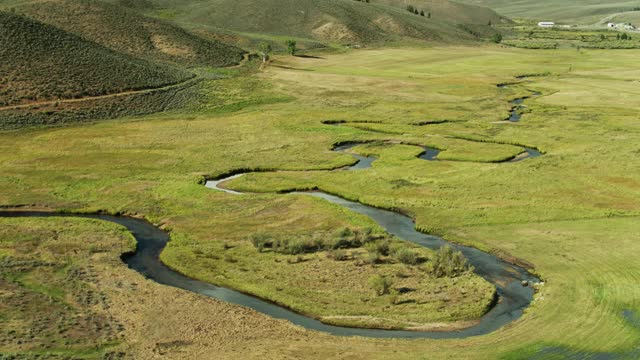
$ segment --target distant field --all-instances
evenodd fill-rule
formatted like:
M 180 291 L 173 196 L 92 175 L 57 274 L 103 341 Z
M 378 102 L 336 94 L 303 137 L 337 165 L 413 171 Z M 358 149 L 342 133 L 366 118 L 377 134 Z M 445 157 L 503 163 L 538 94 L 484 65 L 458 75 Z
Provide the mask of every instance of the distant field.
M 548 49 L 573 48 L 577 50 L 584 49 L 631 49 L 640 48 L 640 34 L 629 32 L 625 33 L 606 29 L 574 28 L 540 28 L 534 24 L 526 23 L 518 23 L 514 25 L 509 25 L 500 27 L 505 35 L 502 44 L 516 47 L 532 49 Z
M 52 208 L 141 214 L 171 230 L 172 241 L 162 257 L 171 266 L 201 278 L 288 302 L 297 298 L 331 308 L 311 293 L 329 279 L 343 279 L 346 294 L 363 292 L 362 278 L 324 273 L 322 269 L 346 268 L 356 263 L 334 263 L 322 254 L 291 255 L 257 251 L 250 236 L 261 231 L 288 238 L 336 226 L 365 227 L 367 221 L 308 196 L 273 194 L 277 191 L 314 187 L 374 206 L 403 209 L 414 217 L 418 228 L 513 259 L 528 261 L 546 282 L 522 318 L 492 334 L 467 339 L 402 341 L 334 337 L 306 330 L 235 307 L 136 280 L 148 297 L 141 304 L 138 291 L 118 292 L 118 299 L 134 309 L 125 327 L 134 339 L 126 351 L 136 358 L 150 358 L 162 353 L 169 357 L 230 358 L 413 358 L 528 359 L 552 354 L 560 358 L 585 358 L 609 355 L 635 359 L 640 333 L 634 320 L 640 310 L 638 281 L 640 272 L 635 254 L 640 250 L 640 182 L 637 175 L 640 134 L 637 116 L 640 107 L 638 50 L 529 50 L 496 46 L 371 49 L 334 54 L 318 53 L 316 58 L 279 57 L 262 73 L 207 84 L 199 111 L 177 112 L 55 129 L 32 129 L 0 134 L 0 205 L 43 205 Z M 360 171 L 327 171 L 353 163 L 352 157 L 329 150 L 335 142 L 368 140 L 406 142 L 414 145 L 373 144 L 352 150 L 378 156 L 371 169 Z M 217 176 L 238 169 L 277 169 L 281 172 L 247 175 L 226 184 L 229 188 L 263 193 L 235 197 L 202 187 L 203 176 Z M 544 151 L 543 157 L 505 164 L 480 162 L 510 155 L 524 145 Z M 504 123 L 515 98 L 530 96 L 535 90 L 542 95 L 525 100 L 520 123 Z M 468 161 L 426 161 L 416 158 L 420 144 L 441 147 L 443 159 Z M 391 315 L 414 305 L 385 303 Z M 299 284 L 289 291 L 277 290 L 282 283 Z M 340 126 L 322 124 L 327 120 L 344 120 Z
M 615 1 L 583 0 L 578 1 L 566 0 L 517 1 L 505 0 L 461 0 L 461 2 L 489 7 L 495 10 L 502 15 L 512 18 L 521 18 L 534 19 L 540 21 L 548 20 L 571 24 L 587 24 L 594 23 L 603 18 L 609 15 L 630 10 L 639 5 L 637 1 Z

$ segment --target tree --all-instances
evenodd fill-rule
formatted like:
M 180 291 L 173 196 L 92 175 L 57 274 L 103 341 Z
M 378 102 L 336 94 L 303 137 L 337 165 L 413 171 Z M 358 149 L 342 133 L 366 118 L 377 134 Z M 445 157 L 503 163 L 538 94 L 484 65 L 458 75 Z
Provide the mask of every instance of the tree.
M 424 10 L 421 10 L 420 13 L 420 15 L 424 17 L 425 15 Z
M 490 19 L 488 22 L 488 26 L 492 26 L 492 22 Z
M 429 18 L 430 20 L 431 16 L 431 12 L 429 12 L 427 16 L 427 18 Z
M 417 15 L 419 14 L 419 12 L 417 8 L 414 10 L 414 14 Z
M 287 49 L 288 53 L 292 56 L 295 56 L 296 52 L 296 41 L 290 39 L 286 41 Z
M 407 5 L 406 9 L 408 9 L 406 10 L 412 13 L 414 12 L 414 7 L 411 5 Z
M 269 60 L 272 49 L 271 44 L 264 42 L 259 44 L 259 52 L 261 53 L 264 64 L 265 63 Z
M 492 40 L 495 43 L 501 43 L 503 39 L 503 38 L 501 33 L 497 33 L 493 35 Z

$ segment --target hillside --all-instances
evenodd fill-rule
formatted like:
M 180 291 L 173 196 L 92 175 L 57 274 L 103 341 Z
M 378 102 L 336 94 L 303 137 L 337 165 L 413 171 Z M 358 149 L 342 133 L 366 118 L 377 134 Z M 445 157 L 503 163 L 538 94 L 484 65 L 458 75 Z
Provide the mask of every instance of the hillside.
M 83 38 L 97 43 L 118 52 L 155 61 L 169 62 L 189 66 L 209 66 L 218 67 L 236 64 L 241 61 L 243 51 L 237 48 L 217 41 L 204 39 L 167 22 L 141 15 L 135 9 L 143 9 L 150 5 L 145 2 L 125 2 L 124 5 L 134 6 L 133 10 L 129 8 L 95 0 L 46 0 L 15 7 L 16 11 L 36 20 L 52 25 Z
M 501 14 L 513 18 L 523 18 L 539 20 L 549 20 L 566 23 L 575 24 L 589 24 L 594 23 L 603 18 L 610 15 L 631 10 L 639 5 L 638 1 L 620 0 L 613 0 L 604 2 L 600 0 L 582 0 L 578 1 L 568 0 L 513 1 L 509 0 L 460 0 L 461 2 L 489 7 Z
M 404 9 L 409 5 L 426 12 L 431 13 L 433 19 L 461 24 L 486 25 L 490 22 L 494 24 L 502 22 L 508 22 L 509 20 L 499 15 L 494 11 L 487 7 L 474 5 L 465 4 L 453 1 L 425 0 L 371 0 L 372 2 L 384 4 Z
M 189 73 L 169 66 L 159 65 L 118 53 L 49 25 L 38 22 L 20 15 L 0 11 L 0 79 L 0 106 L 12 105 L 31 102 L 101 95 L 126 91 L 158 87 L 183 81 L 193 76 Z
M 420 2 L 427 11 L 427 5 L 440 4 L 439 7 L 433 6 L 432 18 L 409 13 L 401 0 L 383 0 L 368 3 L 360 1 L 343 0 L 213 0 L 204 2 L 197 0 L 174 1 L 170 0 L 147 0 L 146 13 L 171 20 L 178 24 L 197 30 L 228 30 L 247 36 L 268 37 L 294 37 L 300 39 L 311 39 L 323 42 L 333 42 L 357 44 L 406 38 L 446 42 L 457 42 L 471 40 L 491 29 L 488 28 L 473 34 L 458 25 L 463 24 L 482 24 L 486 26 L 491 19 L 497 21 L 501 17 L 490 10 L 446 1 L 417 0 L 416 5 Z

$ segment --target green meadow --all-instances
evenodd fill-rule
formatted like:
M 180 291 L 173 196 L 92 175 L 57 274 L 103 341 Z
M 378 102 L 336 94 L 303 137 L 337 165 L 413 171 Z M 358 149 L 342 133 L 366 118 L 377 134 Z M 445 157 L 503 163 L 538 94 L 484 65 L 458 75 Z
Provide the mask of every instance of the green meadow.
M 403 210 L 414 218 L 419 229 L 511 259 L 527 262 L 544 281 L 523 317 L 491 334 L 459 340 L 400 340 L 348 339 L 352 358 L 436 358 L 519 359 L 554 351 L 562 355 L 588 356 L 601 353 L 630 354 L 640 344 L 640 330 L 622 314 L 640 312 L 640 268 L 635 255 L 640 249 L 640 137 L 637 50 L 530 50 L 494 46 L 418 48 L 356 50 L 342 53 L 318 53 L 318 58 L 277 57 L 265 70 L 202 84 L 199 88 L 201 105 L 180 111 L 59 128 L 34 128 L 0 133 L 0 204 L 7 207 L 21 205 L 87 212 L 102 211 L 141 215 L 171 231 L 171 241 L 160 258 L 168 265 L 188 275 L 258 295 L 318 317 L 333 317 L 335 323 L 354 315 L 358 299 L 367 298 L 368 315 L 394 321 L 427 323 L 471 320 L 481 314 L 491 291 L 480 278 L 467 274 L 452 278 L 436 278 L 396 262 L 357 267 L 357 254 L 363 248 L 347 249 L 348 261 L 336 261 L 324 253 L 293 255 L 257 250 L 250 236 L 264 232 L 276 237 L 333 236 L 336 228 L 380 230 L 368 219 L 306 195 L 274 193 L 316 188 L 373 206 Z M 419 295 L 431 304 L 445 292 L 451 299 L 417 317 L 416 304 L 393 304 L 389 295 L 377 297 L 367 285 L 367 278 L 380 273 L 420 285 Z M 276 332 L 272 345 L 282 345 L 291 357 L 339 356 L 345 340 L 319 334 L 310 341 L 286 343 Z M 333 144 L 349 141 L 379 141 L 357 146 L 351 152 L 378 157 L 371 169 L 352 171 L 335 170 L 354 163 L 352 156 L 331 151 Z M 253 193 L 235 196 L 203 187 L 203 180 L 243 169 L 258 171 L 223 184 L 227 188 Z M 506 122 L 514 99 L 526 97 L 520 123 Z M 545 155 L 515 163 L 501 162 L 521 153 L 525 147 L 536 148 Z M 424 145 L 442 150 L 438 162 L 418 159 Z M 321 302 L 318 295 L 342 286 L 344 294 Z M 460 297 L 460 284 L 469 290 Z M 340 120 L 339 126 L 322 123 Z

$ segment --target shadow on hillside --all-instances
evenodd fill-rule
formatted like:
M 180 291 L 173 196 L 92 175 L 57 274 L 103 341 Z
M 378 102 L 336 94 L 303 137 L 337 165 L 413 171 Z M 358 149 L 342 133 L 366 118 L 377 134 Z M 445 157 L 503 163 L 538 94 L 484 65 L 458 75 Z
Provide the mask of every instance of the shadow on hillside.
M 289 70 L 304 71 L 313 71 L 309 69 L 297 68 L 283 65 L 279 65 L 273 64 L 270 66 L 275 67 Z
M 324 60 L 325 58 L 318 56 L 311 55 L 307 55 L 301 54 L 303 55 L 295 55 L 296 57 L 303 58 L 318 59 L 322 59 Z

